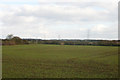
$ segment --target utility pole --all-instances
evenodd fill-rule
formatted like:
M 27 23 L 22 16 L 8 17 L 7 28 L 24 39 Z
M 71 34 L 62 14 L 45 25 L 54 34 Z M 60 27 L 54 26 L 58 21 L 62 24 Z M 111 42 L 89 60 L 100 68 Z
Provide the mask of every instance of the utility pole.
M 60 34 L 59 36 L 58 34 L 58 40 L 62 39 L 61 38 Z
M 44 41 L 46 39 L 46 35 L 44 33 Z
M 38 40 L 36 36 L 36 44 L 38 44 Z
M 87 40 L 89 40 L 90 34 L 90 30 L 88 28 L 87 35 Z

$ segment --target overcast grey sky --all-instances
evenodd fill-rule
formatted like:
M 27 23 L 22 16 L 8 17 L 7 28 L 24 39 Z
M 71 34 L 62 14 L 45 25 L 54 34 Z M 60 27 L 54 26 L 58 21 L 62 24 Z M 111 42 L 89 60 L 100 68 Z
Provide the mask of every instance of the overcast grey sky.
M 59 34 L 61 38 L 68 39 L 86 39 L 87 37 L 88 28 L 90 30 L 89 34 L 91 39 L 118 39 L 118 1 L 120 0 L 0 0 L 0 28 L 1 34 L 0 38 L 5 38 L 8 34 L 12 34 L 18 36 L 22 38 L 40 38 L 53 39 L 58 38 L 58 36 Z

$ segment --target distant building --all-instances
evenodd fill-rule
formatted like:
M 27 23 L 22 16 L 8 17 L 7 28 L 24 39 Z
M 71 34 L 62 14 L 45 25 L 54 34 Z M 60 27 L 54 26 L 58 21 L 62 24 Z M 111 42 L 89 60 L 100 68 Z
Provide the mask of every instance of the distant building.
M 60 45 L 64 45 L 64 42 L 61 42 Z

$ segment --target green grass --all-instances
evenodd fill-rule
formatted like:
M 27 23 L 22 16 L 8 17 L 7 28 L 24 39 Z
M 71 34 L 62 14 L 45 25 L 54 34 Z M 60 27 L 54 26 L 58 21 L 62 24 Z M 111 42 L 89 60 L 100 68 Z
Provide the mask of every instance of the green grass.
M 2 74 L 3 78 L 116 78 L 118 74 L 118 47 L 102 46 L 83 46 L 65 45 L 39 45 L 32 44 L 34 45 L 26 45 L 8 46 L 4 46 L 2 47 L 3 53 L 3 72 Z

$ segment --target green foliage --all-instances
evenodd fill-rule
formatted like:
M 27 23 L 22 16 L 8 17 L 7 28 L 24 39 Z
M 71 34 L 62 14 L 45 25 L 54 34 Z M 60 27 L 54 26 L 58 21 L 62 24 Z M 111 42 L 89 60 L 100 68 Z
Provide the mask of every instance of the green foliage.
M 33 44 L 37 43 L 38 44 L 50 44 L 63 45 L 87 45 L 100 46 L 120 46 L 120 41 L 116 40 L 42 40 L 38 39 L 40 40 L 32 39 L 28 39 L 29 43 Z M 36 41 L 37 41 L 37 42 L 36 43 Z
M 23 40 L 19 37 L 16 36 L 10 39 L 7 39 L 2 41 L 2 45 L 16 45 L 25 44 L 29 44 L 27 40 Z
M 81 46 L 63 45 L 39 45 L 35 44 L 33 45 L 25 45 L 7 46 L 3 46 L 3 78 L 113 78 L 117 77 L 118 73 L 118 47 L 102 46 Z

